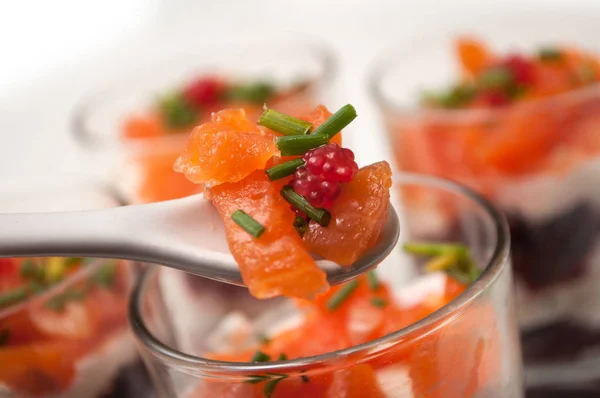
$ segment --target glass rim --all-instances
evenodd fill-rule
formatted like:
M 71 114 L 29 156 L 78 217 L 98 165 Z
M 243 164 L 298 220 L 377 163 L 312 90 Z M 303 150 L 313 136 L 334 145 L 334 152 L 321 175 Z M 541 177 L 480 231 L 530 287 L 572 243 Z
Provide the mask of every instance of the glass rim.
M 72 109 L 69 116 L 69 129 L 77 142 L 84 148 L 92 148 L 100 146 L 106 149 L 108 140 L 99 138 L 98 130 L 94 126 L 90 126 L 89 119 L 93 113 L 96 106 L 104 101 L 112 95 L 116 95 L 126 87 L 140 81 L 140 77 L 135 77 L 134 73 L 128 73 L 117 78 L 103 83 L 101 87 L 80 98 L 77 103 Z M 307 91 L 333 79 L 337 67 L 334 49 L 326 43 L 309 38 L 303 38 L 293 39 L 271 39 L 267 41 L 252 41 L 244 44 L 243 53 L 251 52 L 257 48 L 267 48 L 271 46 L 278 48 L 287 48 L 293 46 L 301 48 L 314 56 L 322 67 L 321 71 L 308 79 L 307 85 L 302 89 Z M 233 54 L 235 51 L 212 46 L 214 47 L 204 47 L 193 52 L 180 51 L 177 54 L 153 60 L 150 67 L 151 70 L 160 69 L 181 59 L 198 58 L 198 67 L 203 64 L 201 55 L 206 51 L 211 50 L 219 51 L 225 54 Z M 168 136 L 150 138 L 129 143 L 119 142 L 119 146 L 142 147 L 146 145 L 151 145 L 175 142 L 187 134 L 176 134 Z
M 33 295 L 20 302 L 10 305 L 0 310 L 0 320 L 10 316 L 34 304 L 45 301 L 56 293 L 60 292 L 92 275 L 92 274 L 103 266 L 105 261 L 111 259 L 94 258 L 90 258 L 90 264 L 86 265 L 76 272 L 70 275 L 61 281 L 52 285 L 41 293 Z M 123 198 L 109 185 L 97 183 L 82 182 L 68 183 L 76 189 L 84 188 L 90 192 L 96 192 L 114 200 L 116 206 L 122 206 L 126 204 Z M 54 185 L 46 184 L 41 191 L 39 187 L 7 194 L 6 196 L 23 197 L 30 197 L 34 194 L 39 194 L 41 193 L 50 194 L 55 191 L 64 190 L 64 185 Z M 34 258 L 57 257 L 60 256 L 22 256 L 14 258 Z
M 537 108 L 543 106 L 555 106 L 563 102 L 577 100 L 600 95 L 600 81 L 576 89 L 546 97 L 516 103 L 510 106 L 498 108 L 467 109 L 455 108 L 451 109 L 439 108 L 426 108 L 412 105 L 407 102 L 395 101 L 383 93 L 382 86 L 382 81 L 388 73 L 396 69 L 404 60 L 412 56 L 410 50 L 396 49 L 385 55 L 380 56 L 373 61 L 370 70 L 367 84 L 370 95 L 381 108 L 400 114 L 414 116 L 426 116 L 438 119 L 446 119 L 453 120 L 486 118 L 504 114 L 510 110 L 517 109 Z M 434 41 L 430 38 L 420 44 L 426 43 L 430 44 Z
M 291 372 L 305 370 L 315 365 L 322 366 L 330 365 L 338 358 L 359 353 L 367 353 L 371 356 L 375 356 L 389 349 L 391 345 L 401 344 L 403 338 L 419 331 L 430 331 L 432 325 L 443 325 L 452 320 L 454 315 L 460 312 L 492 286 L 509 264 L 509 235 L 507 221 L 491 202 L 471 189 L 449 180 L 429 175 L 400 172 L 394 177 L 393 185 L 418 185 L 439 188 L 466 196 L 482 208 L 491 217 L 496 234 L 495 249 L 481 276 L 456 298 L 436 311 L 415 323 L 379 338 L 362 344 L 324 354 L 290 360 L 263 363 L 219 361 L 187 354 L 168 346 L 154 336 L 146 326 L 141 311 L 144 294 L 153 276 L 160 270 L 161 266 L 155 265 L 146 270 L 133 289 L 129 303 L 129 318 L 131 327 L 137 340 L 155 356 L 172 365 L 209 375 L 215 373 L 233 375 L 243 375 L 252 372 Z

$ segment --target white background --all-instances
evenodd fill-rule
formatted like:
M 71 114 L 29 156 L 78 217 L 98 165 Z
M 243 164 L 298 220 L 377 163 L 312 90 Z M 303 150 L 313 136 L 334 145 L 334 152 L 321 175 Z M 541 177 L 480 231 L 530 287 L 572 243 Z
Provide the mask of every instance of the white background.
M 82 165 L 82 155 L 69 130 L 69 114 L 80 97 L 118 75 L 120 65 L 143 62 L 149 56 L 183 46 L 189 48 L 219 40 L 226 42 L 239 37 L 292 36 L 306 34 L 328 42 L 337 52 L 341 68 L 335 87 L 337 103 L 330 104 L 332 108 L 350 102 L 358 108 L 360 117 L 352 128 L 351 134 L 372 137 L 355 147 L 361 163 L 374 161 L 381 157 L 385 148 L 374 107 L 365 89 L 365 81 L 373 58 L 385 49 L 412 46 L 418 38 L 425 36 L 485 30 L 490 20 L 527 27 L 528 23 L 543 23 L 547 30 L 567 19 L 571 28 L 600 38 L 600 0 L 507 0 L 503 1 L 467 0 L 384 1 L 380 0 L 258 0 L 254 1 L 128 0 L 84 1 L 79 0 L 21 1 L 0 0 L 0 191 L 40 182 L 88 179 L 87 171 Z

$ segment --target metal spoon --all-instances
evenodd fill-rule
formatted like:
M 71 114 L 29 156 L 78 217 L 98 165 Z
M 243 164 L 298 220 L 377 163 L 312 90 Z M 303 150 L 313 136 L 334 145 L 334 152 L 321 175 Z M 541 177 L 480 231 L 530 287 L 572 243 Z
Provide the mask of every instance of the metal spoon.
M 87 211 L 14 214 L 0 214 L 0 257 L 51 256 L 117 258 L 127 259 L 161 264 L 214 280 L 237 285 L 243 285 L 241 274 L 228 248 L 222 222 L 211 203 L 200 194 L 179 199 L 156 203 Z M 326 271 L 330 284 L 335 285 L 349 280 L 377 266 L 395 247 L 399 236 L 399 221 L 395 211 L 391 205 L 388 218 L 378 243 L 350 267 L 340 267 L 327 260 L 317 260 L 318 265 Z

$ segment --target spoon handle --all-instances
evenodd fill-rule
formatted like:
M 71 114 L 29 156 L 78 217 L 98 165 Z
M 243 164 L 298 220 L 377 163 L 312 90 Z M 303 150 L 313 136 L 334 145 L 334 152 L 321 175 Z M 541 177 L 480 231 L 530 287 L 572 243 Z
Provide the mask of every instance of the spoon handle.
M 121 251 L 119 247 L 128 243 L 128 237 L 124 228 L 120 208 L 106 210 L 46 213 L 0 214 L 0 257 L 39 256 L 77 256 L 104 257 L 112 251 L 116 253 Z
M 199 194 L 185 198 L 156 203 L 86 211 L 47 213 L 0 214 L 0 257 L 48 256 L 118 258 L 161 264 L 210 278 L 240 284 L 241 280 L 236 264 L 228 250 L 222 223 L 210 203 Z

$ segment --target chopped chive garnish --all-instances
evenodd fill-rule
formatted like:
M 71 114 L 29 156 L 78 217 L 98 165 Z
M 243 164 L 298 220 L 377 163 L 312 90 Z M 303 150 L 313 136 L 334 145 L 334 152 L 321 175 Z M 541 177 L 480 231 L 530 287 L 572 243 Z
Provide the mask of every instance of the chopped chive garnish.
M 288 176 L 293 174 L 297 169 L 305 164 L 305 161 L 301 158 L 299 158 L 277 165 L 265 170 L 265 172 L 270 181 L 277 180 Z
M 328 136 L 311 134 L 311 135 L 284 136 L 276 138 L 276 142 L 282 156 L 287 156 L 302 155 L 311 149 L 327 144 L 330 139 Z
M 429 243 L 406 243 L 402 246 L 406 252 L 413 254 L 433 257 L 433 259 L 429 260 L 425 266 L 427 272 L 443 271 L 455 279 L 464 284 L 469 284 L 475 281 L 481 275 L 481 271 L 475 264 L 466 246 L 459 244 Z
M 1 295 L 0 296 L 0 308 L 15 304 L 28 298 L 29 294 L 29 289 L 24 286 L 8 291 Z
M 310 381 L 309 377 L 305 375 L 301 375 L 301 378 L 304 383 L 309 383 Z
M 268 381 L 265 385 L 263 392 L 265 398 L 271 398 L 276 387 L 279 382 L 287 378 L 287 375 L 281 375 L 280 377 L 272 380 Z
M 312 135 L 322 135 L 326 136 L 330 139 L 334 137 L 338 133 L 355 119 L 358 116 L 355 109 L 352 105 L 348 104 L 341 108 L 330 117 L 318 127 L 314 130 Z
M 428 272 L 444 271 L 449 269 L 453 266 L 457 264 L 459 257 L 458 253 L 454 252 L 449 253 L 440 255 L 435 257 L 427 262 L 424 269 Z
M 308 228 L 308 224 L 306 220 L 302 217 L 296 215 L 293 225 L 296 230 L 300 236 L 301 237 L 303 237 L 306 230 Z
M 340 307 L 343 303 L 355 290 L 359 284 L 359 280 L 354 280 L 349 282 L 338 290 L 329 300 L 327 303 L 327 308 L 330 312 Z
M 475 86 L 468 84 L 460 84 L 439 92 L 423 92 L 421 101 L 426 105 L 447 108 L 457 108 L 466 104 L 472 100 L 478 91 Z
M 288 136 L 299 135 L 304 135 L 308 134 L 312 126 L 312 124 L 303 120 L 278 112 L 272 109 L 266 108 L 258 120 L 259 125 L 266 127 L 274 131 Z
M 331 220 L 331 214 L 327 210 L 313 207 L 304 197 L 295 192 L 291 186 L 287 185 L 281 188 L 281 194 L 286 201 L 294 206 L 299 210 L 306 214 L 309 218 L 313 220 L 323 227 L 327 226 Z
M 1 347 L 7 344 L 10 336 L 10 331 L 7 329 L 4 329 L 0 330 L 0 347 Z
M 384 308 L 388 304 L 386 300 L 378 297 L 373 297 L 370 302 L 374 306 L 380 308 Z
M 380 285 L 380 283 L 375 272 L 376 271 L 370 271 L 367 273 L 367 277 L 369 288 L 373 291 L 379 289 Z
M 261 375 L 250 375 L 248 379 L 244 381 L 246 382 L 244 383 L 253 384 L 257 384 L 263 381 L 268 380 L 271 378 L 269 376 Z
M 241 210 L 236 210 L 231 216 L 232 220 L 247 232 L 256 238 L 259 238 L 265 231 L 265 227 L 255 220 L 248 214 Z
M 443 255 L 449 253 L 463 252 L 466 251 L 466 246 L 459 244 L 433 243 L 408 242 L 403 245 L 403 250 L 408 253 L 420 255 L 431 256 L 436 256 Z
M 70 258 L 66 258 L 64 261 L 64 265 L 66 268 L 70 268 L 75 266 L 81 262 L 83 258 L 71 257 Z
M 30 259 L 25 259 L 21 264 L 20 269 L 20 273 L 22 277 L 35 280 L 35 281 L 42 282 L 46 279 L 45 272 L 44 268 L 40 267 L 37 263 Z
M 241 83 L 231 85 L 223 94 L 224 98 L 230 101 L 251 102 L 253 103 L 262 104 L 268 100 L 275 92 L 275 87 L 271 83 L 258 81 L 259 82 Z
M 278 358 L 278 361 L 284 361 L 288 359 L 287 355 L 285 353 L 281 353 Z
M 562 54 L 559 49 L 549 47 L 547 48 L 543 48 L 539 50 L 538 54 L 538 58 L 543 61 L 557 61 L 562 59 Z
M 159 104 L 159 108 L 164 118 L 164 122 L 169 128 L 176 129 L 187 127 L 192 125 L 198 120 L 198 110 L 193 107 L 182 95 L 176 94 L 162 99 Z
M 271 359 L 271 357 L 259 350 L 257 351 L 256 351 L 252 357 L 251 362 L 269 362 Z
M 92 282 L 93 282 L 107 289 L 111 288 L 115 282 L 116 276 L 116 263 L 112 261 L 102 266 L 91 278 Z
M 86 296 L 87 292 L 83 289 L 73 289 L 67 291 L 52 298 L 45 303 L 45 306 L 58 312 L 63 311 L 67 303 L 73 301 L 82 301 Z
M 507 87 L 513 83 L 514 77 L 512 71 L 507 68 L 499 66 L 487 69 L 478 77 L 478 82 L 481 87 L 485 89 L 502 89 Z

